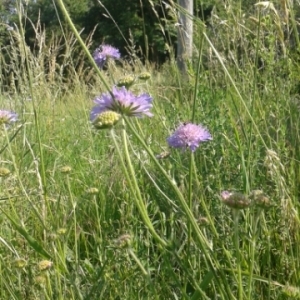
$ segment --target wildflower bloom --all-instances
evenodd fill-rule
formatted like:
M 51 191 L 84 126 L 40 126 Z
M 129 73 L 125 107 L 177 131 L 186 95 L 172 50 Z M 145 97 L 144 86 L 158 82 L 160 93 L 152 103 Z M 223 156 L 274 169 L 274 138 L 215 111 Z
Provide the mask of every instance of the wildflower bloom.
M 0 126 L 2 125 L 6 125 L 4 126 L 8 127 L 10 123 L 18 121 L 17 120 L 18 115 L 15 113 L 10 111 L 4 110 L 0 110 Z
M 169 146 L 176 148 L 181 148 L 185 149 L 185 148 L 189 147 L 192 152 L 193 152 L 198 148 L 200 143 L 205 141 L 212 140 L 212 138 L 208 130 L 201 125 L 191 124 L 193 123 L 188 123 L 186 124 L 181 124 L 178 128 L 167 140 Z
M 121 58 L 120 57 L 120 53 L 118 49 L 113 47 L 112 46 L 103 44 L 104 45 L 102 45 L 94 51 L 93 56 L 94 59 L 97 65 L 101 68 L 103 67 L 108 58 L 117 59 Z
M 118 113 L 122 115 L 129 116 L 141 117 L 145 115 L 150 117 L 154 115 L 149 111 L 152 107 L 152 97 L 148 94 L 145 93 L 138 96 L 129 91 L 123 86 L 119 89 L 115 87 L 113 88 L 111 93 L 105 93 L 95 99 L 94 102 L 97 105 L 92 108 L 90 116 L 91 121 L 94 122 L 98 115 L 106 111 L 112 111 Z

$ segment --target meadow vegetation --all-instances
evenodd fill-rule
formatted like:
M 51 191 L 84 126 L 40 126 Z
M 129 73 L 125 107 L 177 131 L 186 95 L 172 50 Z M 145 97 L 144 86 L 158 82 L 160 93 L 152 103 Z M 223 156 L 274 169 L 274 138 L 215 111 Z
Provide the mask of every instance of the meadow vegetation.
M 260 2 L 243 10 L 242 1 L 219 1 L 206 25 L 195 15 L 194 59 L 188 62 L 188 74 L 180 74 L 173 59 L 158 67 L 150 62 L 139 59 L 132 47 L 128 57 L 107 61 L 102 69 L 97 68 L 86 51 L 92 54 L 97 44 L 92 34 L 80 43 L 76 31 L 67 30 L 62 54 L 54 39 L 44 39 L 47 29 L 32 23 L 35 34 L 35 51 L 26 45 L 21 9 L 18 13 L 20 22 L 10 31 L 10 44 L 1 46 L 0 110 L 15 111 L 19 119 L 8 126 L 1 123 L 0 140 L 0 299 L 192 299 L 280 299 L 300 299 L 300 222 L 299 218 L 300 172 L 299 36 L 299 1 L 286 1 Z M 135 94 L 147 93 L 153 97 L 152 117 L 139 118 L 126 115 L 112 128 L 99 129 L 89 120 L 94 98 L 104 93 L 128 76 L 136 78 L 130 89 Z M 169 147 L 167 140 L 179 126 L 190 122 L 204 126 L 213 138 L 203 143 L 194 151 Z M 144 72 L 152 77 L 143 81 L 137 77 Z

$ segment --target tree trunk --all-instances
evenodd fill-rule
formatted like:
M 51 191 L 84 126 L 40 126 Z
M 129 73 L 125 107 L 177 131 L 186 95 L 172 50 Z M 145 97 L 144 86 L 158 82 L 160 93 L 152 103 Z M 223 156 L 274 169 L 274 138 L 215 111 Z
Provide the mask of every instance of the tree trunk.
M 192 18 L 193 14 L 193 0 L 178 0 L 178 4 L 182 7 L 184 11 L 179 12 L 179 21 L 177 37 L 177 64 L 179 69 L 182 73 L 186 73 L 187 70 L 186 61 L 192 59 L 193 41 L 193 22 Z

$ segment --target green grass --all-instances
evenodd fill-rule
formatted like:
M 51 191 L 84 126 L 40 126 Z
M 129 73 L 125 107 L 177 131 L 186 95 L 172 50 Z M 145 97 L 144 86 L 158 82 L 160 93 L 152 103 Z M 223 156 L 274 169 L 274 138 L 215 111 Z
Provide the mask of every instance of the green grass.
M 14 65 L 15 82 L 2 77 L 1 109 L 12 109 L 19 114 L 19 123 L 0 134 L 0 166 L 11 170 L 9 176 L 0 178 L 0 273 L 0 299 L 230 299 L 299 299 L 300 268 L 299 203 L 299 135 L 298 63 L 297 55 L 288 40 L 283 40 L 280 35 L 286 26 L 292 26 L 293 19 L 286 25 L 274 12 L 253 10 L 247 18 L 225 5 L 220 12 L 227 24 L 214 16 L 204 35 L 196 31 L 195 40 L 199 56 L 189 67 L 188 80 L 180 75 L 173 60 L 157 70 L 149 63 L 145 66 L 137 61 L 135 75 L 146 70 L 153 75 L 147 83 L 139 82 L 131 89 L 137 92 L 148 91 L 154 98 L 153 118 L 126 119 L 126 125 L 116 124 L 113 137 L 109 130 L 95 130 L 89 122 L 89 114 L 94 96 L 106 91 L 104 80 L 110 87 L 126 73 L 132 72 L 127 62 L 117 65 L 112 63 L 99 79 L 96 70 L 78 72 L 78 56 L 70 57 L 69 70 L 61 70 L 58 65 L 53 69 L 45 69 L 45 61 L 51 63 L 50 57 L 38 57 L 29 51 L 22 53 L 22 31 L 14 33 L 11 46 L 6 48 Z M 203 124 L 210 130 L 214 140 L 202 144 L 191 158 L 190 152 L 169 149 L 166 140 L 180 122 L 191 120 L 193 113 L 195 122 Z M 266 210 L 254 205 L 238 212 L 221 203 L 220 193 L 224 190 L 239 192 L 248 196 L 254 190 L 262 190 L 272 204 Z M 155 156 L 170 150 L 170 157 L 156 161 Z M 39 263 L 44 260 L 51 262 L 48 269 L 42 271 Z M 27 58 L 28 65 L 20 65 L 16 61 Z M 89 193 L 91 188 L 97 188 L 96 193 Z M 91 82 L 85 81 L 88 72 Z

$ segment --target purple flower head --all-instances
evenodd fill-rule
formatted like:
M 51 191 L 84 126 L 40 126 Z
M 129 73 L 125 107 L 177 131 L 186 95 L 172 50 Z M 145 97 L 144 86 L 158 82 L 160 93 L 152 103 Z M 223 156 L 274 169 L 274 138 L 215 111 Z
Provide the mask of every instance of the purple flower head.
M 114 86 L 111 93 L 105 93 L 95 99 L 93 102 L 97 104 L 92 109 L 90 116 L 91 122 L 101 113 L 108 110 L 113 111 L 122 115 L 128 116 L 141 117 L 145 115 L 150 117 L 154 115 L 149 111 L 152 107 L 152 97 L 148 94 L 145 93 L 138 96 L 129 91 L 123 86 L 119 89 Z
M 118 49 L 113 47 L 109 45 L 104 45 L 104 44 L 100 46 L 96 49 L 93 54 L 93 57 L 96 63 L 99 67 L 99 68 L 103 68 L 104 65 L 107 59 L 108 58 L 119 59 L 120 57 L 120 53 Z
M 17 121 L 17 119 L 18 115 L 15 113 L 10 111 L 4 110 L 0 110 L 0 124 L 1 126 L 4 125 L 7 127 L 12 123 Z
M 189 123 L 185 124 L 181 124 L 173 134 L 168 138 L 167 139 L 169 146 L 176 148 L 181 148 L 186 149 L 188 146 L 193 153 L 196 150 L 200 143 L 205 141 L 212 140 L 212 138 L 208 130 L 201 125 L 191 124 L 193 123 Z

